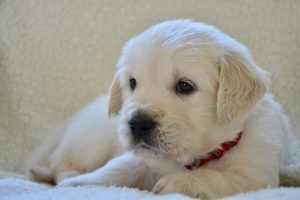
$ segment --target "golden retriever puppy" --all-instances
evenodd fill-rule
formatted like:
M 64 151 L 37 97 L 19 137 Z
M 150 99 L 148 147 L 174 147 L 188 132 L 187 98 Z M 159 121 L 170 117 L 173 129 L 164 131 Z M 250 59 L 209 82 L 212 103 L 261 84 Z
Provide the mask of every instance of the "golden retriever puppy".
M 119 60 L 115 76 L 109 91 L 109 97 L 103 97 L 91 103 L 68 122 L 53 139 L 47 140 L 45 145 L 36 152 L 31 159 L 29 173 L 33 179 L 56 184 L 60 186 L 91 185 L 107 186 L 112 185 L 134 187 L 151 191 L 158 194 L 181 193 L 197 198 L 211 199 L 262 188 L 279 186 L 280 169 L 284 169 L 287 178 L 291 168 L 284 168 L 289 154 L 296 151 L 298 147 L 287 118 L 283 113 L 279 104 L 274 101 L 266 86 L 268 81 L 266 72 L 256 65 L 246 47 L 212 26 L 187 20 L 175 20 L 161 23 L 152 27 L 129 41 L 125 46 Z M 299 179 L 295 178 L 294 183 L 299 184 Z

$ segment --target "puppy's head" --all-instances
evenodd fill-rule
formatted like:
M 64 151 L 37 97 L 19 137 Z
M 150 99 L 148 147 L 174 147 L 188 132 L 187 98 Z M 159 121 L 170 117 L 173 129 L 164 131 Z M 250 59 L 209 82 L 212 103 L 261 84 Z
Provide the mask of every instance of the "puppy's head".
M 221 130 L 228 130 L 240 121 L 255 105 L 264 94 L 266 90 L 265 83 L 266 79 L 265 72 L 256 66 L 246 48 L 238 42 L 211 26 L 186 20 L 176 20 L 162 23 L 152 27 L 140 35 L 130 40 L 124 48 L 118 64 L 118 68 L 110 90 L 109 114 L 120 114 L 119 134 L 124 145 L 138 154 L 175 159 L 184 163 L 189 162 L 196 155 L 203 153 L 228 138 Z

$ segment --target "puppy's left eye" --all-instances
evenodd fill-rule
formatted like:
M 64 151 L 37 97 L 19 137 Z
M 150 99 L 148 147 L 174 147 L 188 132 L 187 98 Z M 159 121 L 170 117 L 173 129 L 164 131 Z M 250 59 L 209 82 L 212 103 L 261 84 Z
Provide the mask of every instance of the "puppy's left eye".
M 194 85 L 191 83 L 187 81 L 183 81 L 181 80 L 177 82 L 176 91 L 177 92 L 183 94 L 188 94 L 192 93 L 195 89 Z

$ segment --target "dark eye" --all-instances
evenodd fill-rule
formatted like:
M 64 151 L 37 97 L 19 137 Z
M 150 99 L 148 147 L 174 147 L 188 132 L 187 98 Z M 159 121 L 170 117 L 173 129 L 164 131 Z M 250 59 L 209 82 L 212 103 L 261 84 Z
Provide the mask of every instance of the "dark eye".
M 178 81 L 176 88 L 176 91 L 179 93 L 184 94 L 188 94 L 192 93 L 195 89 L 192 83 L 190 83 L 186 81 Z
M 132 78 L 129 80 L 129 82 L 131 91 L 134 91 L 136 87 L 137 84 L 136 79 Z

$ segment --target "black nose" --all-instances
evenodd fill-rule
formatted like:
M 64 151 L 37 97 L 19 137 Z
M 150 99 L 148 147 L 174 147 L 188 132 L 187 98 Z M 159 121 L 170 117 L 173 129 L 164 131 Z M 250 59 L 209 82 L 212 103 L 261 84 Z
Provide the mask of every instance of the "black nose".
M 147 135 L 155 128 L 156 124 L 156 123 L 153 119 L 153 118 L 145 114 L 138 114 L 130 119 L 128 123 L 132 134 L 136 137 L 142 137 Z

